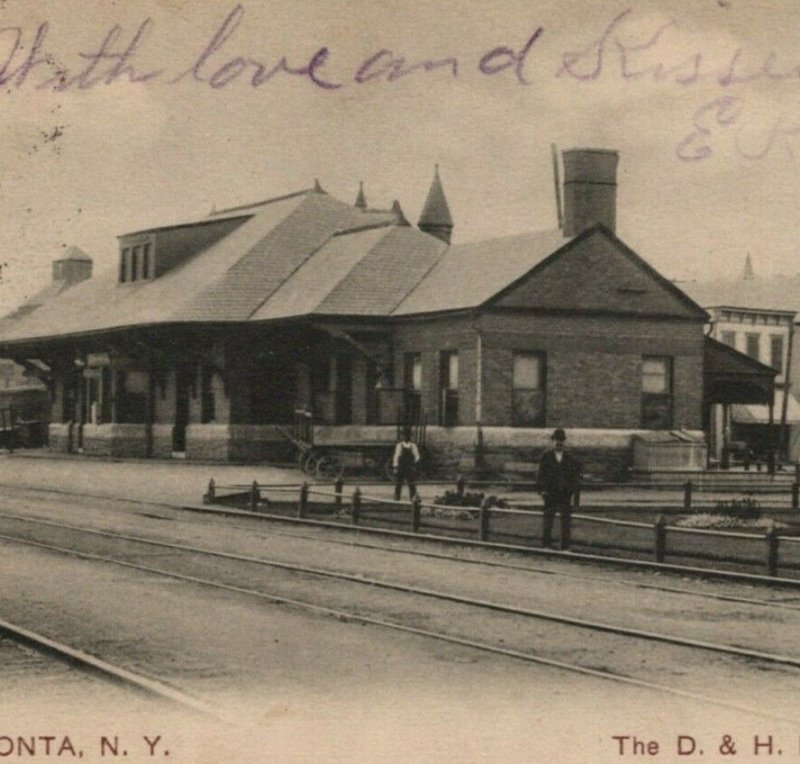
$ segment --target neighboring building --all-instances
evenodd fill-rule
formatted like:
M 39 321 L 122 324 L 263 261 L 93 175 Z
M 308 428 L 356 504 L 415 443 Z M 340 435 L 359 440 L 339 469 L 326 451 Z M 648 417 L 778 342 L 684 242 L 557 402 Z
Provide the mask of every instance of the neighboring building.
M 50 420 L 49 369 L 41 363 L 24 361 L 22 365 L 8 359 L 0 358 L 0 410 L 7 412 L 3 422 L 15 421 L 24 423 L 21 432 L 23 445 L 41 445 L 46 438 L 47 426 Z M 46 302 L 78 283 L 91 277 L 92 259 L 75 246 L 67 248 L 64 255 L 53 262 L 51 283 L 35 295 L 29 298 L 8 317 L 0 321 L 0 328 L 9 320 L 16 320 L 31 313 Z
M 780 449 L 792 460 L 800 459 L 800 404 L 793 393 L 797 388 L 794 383 L 800 371 L 795 328 L 800 301 L 800 279 L 781 277 L 762 278 L 755 275 L 752 260 L 748 253 L 741 277 L 736 280 L 687 283 L 680 286 L 697 302 L 705 307 L 710 316 L 709 331 L 710 336 L 774 370 L 776 390 L 773 404 L 734 404 L 728 407 L 715 407 L 710 425 L 712 454 L 722 461 L 727 446 L 732 443 L 740 450 L 743 443 L 761 460 L 770 449 Z
M 564 228 L 450 245 L 454 224 L 437 170 L 417 228 L 411 228 L 397 202 L 390 211 L 369 209 L 362 187 L 355 206 L 331 198 L 320 187 L 221 212 L 194 222 L 139 231 L 119 237 L 119 266 L 54 297 L 28 315 L 18 315 L 0 323 L 0 351 L 15 359 L 47 364 L 54 383 L 50 448 L 108 455 L 258 460 L 278 455 L 288 446 L 277 425 L 290 423 L 298 407 L 313 411 L 315 442 L 328 445 L 383 442 L 392 439 L 397 420 L 427 417 L 429 449 L 439 464 L 467 466 L 478 457 L 496 465 L 506 459 L 535 459 L 555 426 L 566 427 L 572 444 L 592 470 L 618 473 L 630 463 L 632 436 L 643 431 L 683 429 L 702 439 L 706 312 L 615 236 L 617 152 L 578 149 L 564 152 Z

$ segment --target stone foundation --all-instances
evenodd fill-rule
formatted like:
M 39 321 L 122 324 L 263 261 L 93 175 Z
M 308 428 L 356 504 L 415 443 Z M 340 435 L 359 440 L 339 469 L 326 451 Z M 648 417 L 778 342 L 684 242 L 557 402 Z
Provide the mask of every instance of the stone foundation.
M 188 425 L 186 433 L 186 457 L 191 460 L 251 462 L 266 461 L 290 461 L 293 455 L 293 448 L 283 435 L 272 425 L 241 425 L 205 424 L 203 425 Z
M 68 423 L 51 423 L 48 428 L 48 446 L 49 450 L 56 452 L 66 453 L 70 451 L 70 433 L 72 428 L 78 426 Z
M 155 458 L 171 458 L 173 445 L 173 424 L 169 423 L 165 424 L 152 424 L 152 456 Z
M 85 424 L 83 430 L 83 451 L 85 455 L 127 458 L 143 458 L 147 456 L 147 441 L 146 434 L 147 424 L 120 424 L 108 423 L 106 424 Z

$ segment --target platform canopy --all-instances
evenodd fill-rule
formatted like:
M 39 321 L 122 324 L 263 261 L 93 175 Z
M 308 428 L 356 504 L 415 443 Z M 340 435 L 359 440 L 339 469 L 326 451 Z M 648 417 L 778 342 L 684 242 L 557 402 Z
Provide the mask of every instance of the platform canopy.
M 739 424 L 767 424 L 771 422 L 775 424 L 782 422 L 782 417 L 784 393 L 781 389 L 775 392 L 775 399 L 771 417 L 769 405 L 747 404 L 736 404 L 732 406 L 732 415 L 733 421 Z M 800 425 L 800 403 L 790 394 L 787 399 L 785 424 L 790 425 Z

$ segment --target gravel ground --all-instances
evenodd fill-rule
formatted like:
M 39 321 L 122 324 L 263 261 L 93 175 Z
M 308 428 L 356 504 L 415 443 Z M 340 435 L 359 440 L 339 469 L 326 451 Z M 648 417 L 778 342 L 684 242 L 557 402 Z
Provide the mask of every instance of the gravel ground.
M 265 761 L 264 755 L 279 761 L 542 761 L 620 761 L 614 734 L 661 740 L 664 761 L 674 760 L 677 735 L 692 735 L 706 743 L 710 762 L 723 734 L 732 734 L 750 751 L 754 733 L 797 742 L 797 729 L 641 689 L 629 688 L 367 626 L 356 625 L 123 569 L 3 543 L 0 547 L 0 615 L 140 671 L 149 671 L 217 704 L 228 719 L 222 727 L 163 714 L 159 730 L 170 741 L 172 761 Z M 249 520 L 195 515 L 163 508 L 4 491 L 2 509 L 244 553 L 306 563 L 594 619 L 797 654 L 796 634 L 800 613 L 636 588 L 631 584 L 657 584 L 754 597 L 790 597 L 797 594 L 544 560 L 526 561 L 537 571 L 510 571 L 348 546 L 345 534 L 313 529 L 289 529 Z M 475 613 L 458 606 L 262 568 L 253 568 L 128 546 L 124 552 L 163 568 L 170 565 L 268 590 L 460 633 L 599 667 L 603 666 L 779 712 L 797 709 L 796 671 L 779 667 L 759 668 L 747 662 L 643 642 L 619 641 L 562 626 L 524 623 L 511 617 Z M 21 685 L 7 680 L 0 670 L 8 704 L 18 705 L 14 716 L 42 729 L 43 714 L 80 727 L 87 719 L 62 697 L 40 690 L 35 670 Z M 170 484 L 170 477 L 141 464 L 104 464 L 103 474 L 86 470 L 71 478 L 72 484 L 111 494 L 138 477 L 142 498 Z M 144 713 L 122 700 L 105 701 L 77 689 L 81 704 L 89 703 L 87 741 L 117 724 L 136 736 L 154 729 Z M 0 482 L 33 482 L 32 459 L 0 459 Z M 522 565 L 525 558 L 458 549 L 458 553 L 475 559 L 503 559 Z M 402 549 L 447 549 L 420 542 L 363 540 Z M 55 471 L 47 466 L 40 482 L 57 484 Z M 172 484 L 172 496 L 185 489 Z M 22 474 L 8 470 L 25 464 Z

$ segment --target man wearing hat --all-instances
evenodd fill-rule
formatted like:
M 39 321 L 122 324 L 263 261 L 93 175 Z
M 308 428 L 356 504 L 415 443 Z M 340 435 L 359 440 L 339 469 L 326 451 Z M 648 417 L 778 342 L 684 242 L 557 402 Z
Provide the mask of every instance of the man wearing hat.
M 537 478 L 537 490 L 544 498 L 544 509 L 542 542 L 544 547 L 550 547 L 552 543 L 552 531 L 556 512 L 560 512 L 561 529 L 560 546 L 562 550 L 569 548 L 572 497 L 580 485 L 580 464 L 564 447 L 566 436 L 564 429 L 558 428 L 552 433 L 553 447 L 544 452 L 539 462 Z

